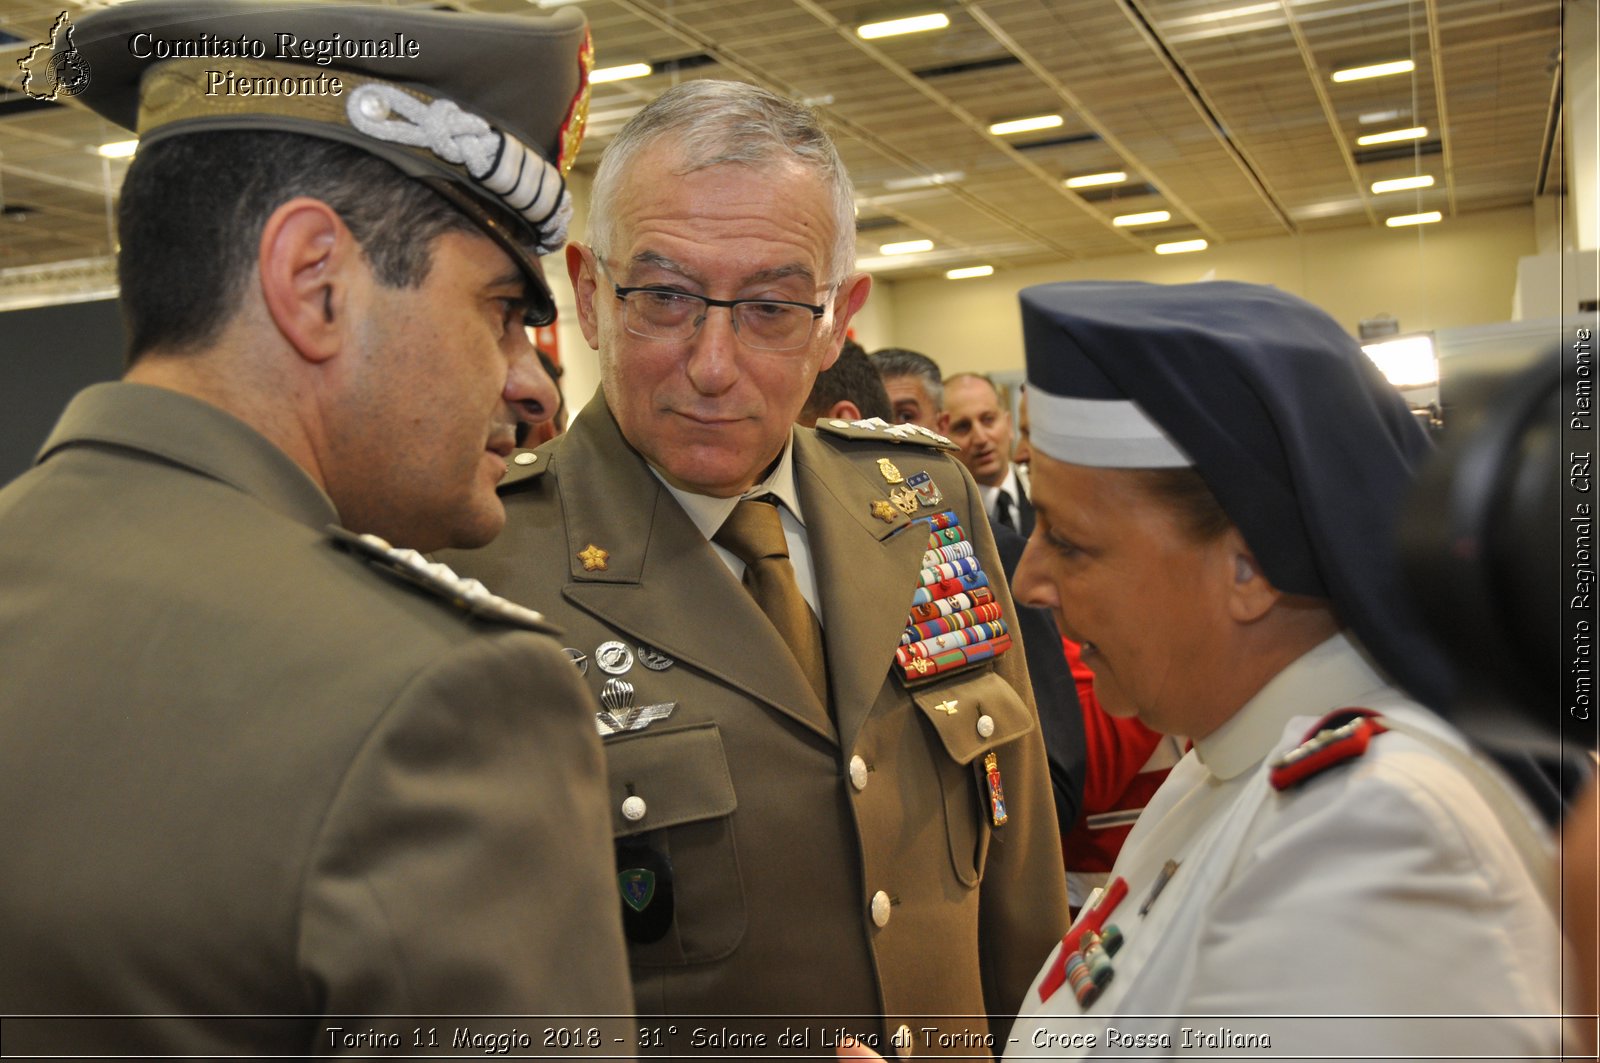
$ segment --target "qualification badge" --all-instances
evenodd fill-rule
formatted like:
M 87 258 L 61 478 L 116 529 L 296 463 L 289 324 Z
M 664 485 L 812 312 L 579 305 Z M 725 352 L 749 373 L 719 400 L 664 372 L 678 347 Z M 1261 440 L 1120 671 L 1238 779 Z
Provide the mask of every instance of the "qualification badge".
M 887 458 L 879 458 L 878 463 L 881 474 L 887 483 L 893 485 L 902 483 L 903 478 L 895 465 Z
M 920 500 L 915 490 L 903 484 L 890 490 L 890 501 L 902 512 L 909 516 L 914 515 L 920 507 Z
M 597 730 L 602 737 L 627 732 L 642 730 L 654 722 L 669 717 L 677 706 L 677 702 L 665 702 L 634 706 L 635 689 L 632 683 L 616 678 L 606 680 L 599 697 L 602 708 L 596 715 Z

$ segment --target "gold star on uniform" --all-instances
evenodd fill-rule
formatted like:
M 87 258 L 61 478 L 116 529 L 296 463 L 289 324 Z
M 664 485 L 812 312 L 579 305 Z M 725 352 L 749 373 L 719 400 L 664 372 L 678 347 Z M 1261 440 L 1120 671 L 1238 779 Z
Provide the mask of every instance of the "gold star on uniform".
M 879 519 L 890 523 L 894 521 L 898 510 L 889 502 L 881 499 L 874 501 L 871 505 L 872 514 Z
M 583 564 L 585 571 L 606 571 L 609 552 L 591 543 L 583 550 L 576 555 Z

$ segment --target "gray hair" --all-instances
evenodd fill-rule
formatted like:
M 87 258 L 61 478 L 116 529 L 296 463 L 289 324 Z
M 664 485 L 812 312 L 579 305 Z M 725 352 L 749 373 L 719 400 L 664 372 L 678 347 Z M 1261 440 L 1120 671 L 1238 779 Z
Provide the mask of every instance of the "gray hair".
M 882 378 L 909 376 L 918 377 L 922 382 L 930 400 L 938 410 L 943 410 L 943 386 L 941 369 L 935 361 L 922 353 L 903 348 L 889 347 L 873 352 L 869 357 Z
M 836 231 L 825 283 L 836 286 L 853 271 L 855 259 L 855 215 L 852 184 L 832 140 L 813 109 L 748 83 L 704 79 L 685 82 L 668 90 L 635 115 L 613 139 L 601 159 L 591 190 L 586 241 L 604 258 L 615 239 L 612 205 L 623 179 L 640 153 L 670 133 L 682 161 L 675 174 L 679 176 L 727 163 L 757 166 L 787 157 L 815 170 L 832 192 Z

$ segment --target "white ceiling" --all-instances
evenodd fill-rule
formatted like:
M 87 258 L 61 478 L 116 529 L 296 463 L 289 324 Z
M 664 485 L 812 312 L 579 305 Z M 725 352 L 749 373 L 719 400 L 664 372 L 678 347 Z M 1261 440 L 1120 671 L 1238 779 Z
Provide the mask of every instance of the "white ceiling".
M 1393 215 L 1438 209 L 1446 217 L 1515 205 L 1561 190 L 1561 0 L 579 0 L 591 23 L 598 67 L 644 60 L 659 70 L 649 78 L 596 85 L 579 169 L 591 169 L 611 135 L 646 101 L 683 77 L 728 77 L 753 81 L 817 104 L 832 124 L 859 193 L 859 252 L 868 265 L 893 277 L 929 275 L 957 265 L 1012 266 L 1152 250 L 1157 243 L 1198 238 L 1220 243 L 1342 227 L 1381 226 Z M 101 283 L 114 240 L 109 203 L 126 163 L 100 159 L 93 147 L 127 136 L 76 105 L 35 104 L 20 93 L 16 61 L 64 9 L 75 16 L 102 5 L 64 0 L 0 0 L 0 65 L 0 283 L 45 277 L 66 286 Z M 946 30 L 868 42 L 854 35 L 856 24 L 938 10 L 951 18 Z M 1340 85 L 1328 77 L 1337 68 L 1412 57 L 1415 73 Z M 1060 128 L 1006 138 L 986 131 L 993 121 L 1043 112 L 1064 115 Z M 1431 131 L 1423 142 L 1358 148 L 1358 135 L 1417 124 Z M 448 6 L 499 14 L 539 14 L 531 0 L 453 0 Z M 1062 186 L 1065 177 L 1107 170 L 1127 172 L 1125 184 L 1075 192 Z M 1434 175 L 1432 189 L 1374 195 L 1372 181 L 1420 174 Z M 934 241 L 934 251 L 885 262 L 880 244 L 922 238 Z M 1169 210 L 1171 221 L 1143 228 L 1115 228 L 1113 215 Z

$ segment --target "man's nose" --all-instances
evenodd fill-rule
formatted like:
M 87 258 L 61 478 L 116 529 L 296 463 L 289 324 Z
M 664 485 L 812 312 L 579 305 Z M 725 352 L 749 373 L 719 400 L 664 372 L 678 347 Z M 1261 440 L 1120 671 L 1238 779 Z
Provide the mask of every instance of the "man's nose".
M 518 419 L 532 425 L 540 424 L 554 417 L 560 405 L 560 392 L 555 382 L 543 366 L 534 346 L 529 342 L 509 362 L 506 382 L 503 394 L 516 413 Z
M 687 373 L 696 390 L 702 395 L 719 395 L 729 390 L 739 377 L 739 347 L 743 341 L 737 336 L 731 311 L 721 307 L 706 307 L 706 316 L 696 334 L 689 342 Z

